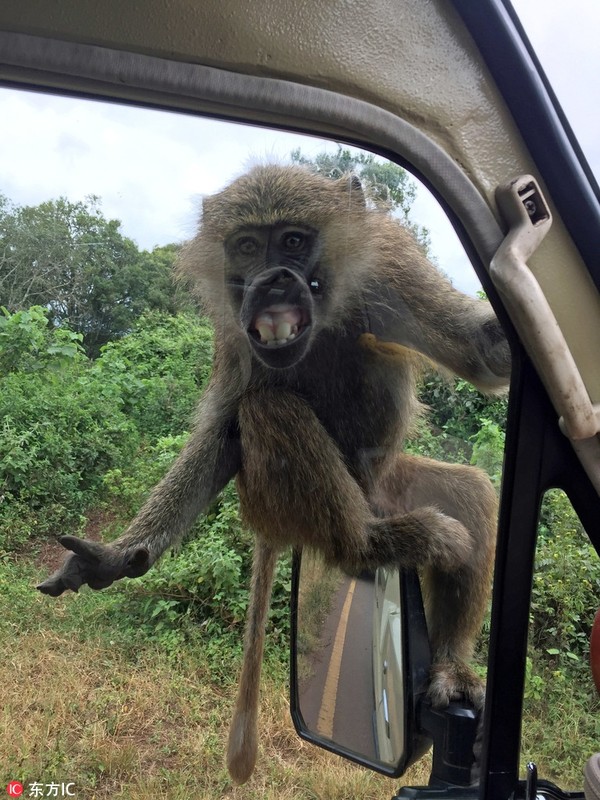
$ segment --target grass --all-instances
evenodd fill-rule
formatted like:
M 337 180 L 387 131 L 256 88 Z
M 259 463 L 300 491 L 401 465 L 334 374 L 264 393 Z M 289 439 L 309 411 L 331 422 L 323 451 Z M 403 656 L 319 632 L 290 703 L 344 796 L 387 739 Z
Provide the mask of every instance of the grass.
M 113 589 L 98 594 L 87 590 L 53 600 L 39 595 L 32 587 L 42 574 L 29 560 L 5 561 L 0 565 L 0 642 L 5 656 L 0 667 L 0 757 L 4 781 L 74 782 L 78 799 L 97 800 L 119 797 L 128 800 L 186 800 L 193 798 L 311 798 L 389 798 L 401 783 L 372 773 L 299 740 L 290 721 L 284 667 L 272 657 L 268 662 L 262 688 L 260 727 L 262 739 L 256 772 L 244 787 L 233 786 L 224 764 L 228 727 L 235 694 L 240 648 L 224 646 L 222 653 L 196 629 L 180 633 L 179 639 L 169 638 L 167 648 L 150 640 L 123 616 L 123 596 Z M 428 780 L 427 764 L 417 765 L 401 782 L 423 785 Z
M 18 779 L 25 783 L 74 782 L 79 800 L 103 800 L 116 797 L 128 800 L 186 800 L 194 798 L 345 800 L 349 797 L 390 798 L 400 785 L 425 785 L 429 776 L 429 759 L 416 764 L 402 779 L 392 780 L 360 768 L 302 741 L 294 731 L 289 715 L 286 665 L 278 646 L 270 646 L 263 676 L 260 721 L 261 744 L 256 772 L 244 787 L 233 786 L 223 760 L 240 664 L 241 629 L 215 639 L 186 617 L 181 624 L 157 633 L 140 621 L 141 613 L 132 594 L 115 587 L 98 593 L 87 589 L 52 600 L 35 592 L 34 585 L 47 571 L 31 553 L 0 559 L 0 646 L 4 655 L 0 665 L 0 761 L 5 782 Z M 555 670 L 538 669 L 530 678 L 523 729 L 522 761 L 535 760 L 541 776 L 566 789 L 581 789 L 583 763 L 600 745 L 600 705 L 592 692 L 591 679 L 584 664 L 576 681 Z
M 563 672 L 539 665 L 533 678 L 539 688 L 532 697 L 526 689 L 523 732 L 521 745 L 522 759 L 522 774 L 525 775 L 525 763 L 530 760 L 535 761 L 540 775 L 555 782 L 564 790 L 581 791 L 583 784 L 583 769 L 585 761 L 592 755 L 600 750 L 600 702 L 594 688 L 590 672 L 586 665 L 579 665 L 577 679 L 572 675 L 567 678 Z

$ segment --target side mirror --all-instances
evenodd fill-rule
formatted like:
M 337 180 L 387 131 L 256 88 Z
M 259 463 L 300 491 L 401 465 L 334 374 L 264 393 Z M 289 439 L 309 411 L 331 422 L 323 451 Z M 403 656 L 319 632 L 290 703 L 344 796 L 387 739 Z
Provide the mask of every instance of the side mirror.
M 354 576 L 324 563 L 318 555 L 306 552 L 294 556 L 292 594 L 291 711 L 296 730 L 302 738 L 351 760 L 392 777 L 398 777 L 431 747 L 431 740 L 418 725 L 417 708 L 426 691 L 431 657 L 418 575 L 412 571 L 384 568 Z

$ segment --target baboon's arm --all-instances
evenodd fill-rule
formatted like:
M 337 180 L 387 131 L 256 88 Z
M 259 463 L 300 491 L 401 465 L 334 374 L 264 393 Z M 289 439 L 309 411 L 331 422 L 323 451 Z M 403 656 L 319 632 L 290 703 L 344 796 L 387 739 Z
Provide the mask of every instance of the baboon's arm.
M 118 539 L 107 545 L 63 535 L 59 540 L 63 546 L 73 552 L 59 569 L 37 587 L 43 593 L 56 597 L 69 588 L 75 592 L 85 582 L 95 589 L 105 588 L 114 581 L 124 577 L 136 577 L 145 573 L 164 551 L 187 532 L 196 518 L 240 468 L 240 449 L 234 402 L 225 402 L 223 388 L 215 380 L 207 389 L 200 404 L 197 423 L 188 441 L 168 473 L 154 489 L 149 498 L 124 534 Z
M 424 258 L 419 255 L 408 269 L 400 265 L 392 271 L 387 282 L 379 282 L 367 295 L 367 305 L 372 332 L 378 340 L 396 342 L 416 350 L 472 383 L 486 393 L 503 389 L 507 385 L 510 374 L 511 362 L 510 350 L 503 331 L 489 303 L 466 295 L 458 291 Z

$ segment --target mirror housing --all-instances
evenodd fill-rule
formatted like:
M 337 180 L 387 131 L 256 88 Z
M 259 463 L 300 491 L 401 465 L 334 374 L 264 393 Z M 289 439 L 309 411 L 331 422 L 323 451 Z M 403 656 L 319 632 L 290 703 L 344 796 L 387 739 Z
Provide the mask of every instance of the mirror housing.
M 418 575 L 414 571 L 385 568 L 353 577 L 315 559 L 315 555 L 294 552 L 292 579 L 291 715 L 298 734 L 307 741 L 390 777 L 398 777 L 430 748 L 432 739 L 424 730 L 419 719 L 428 684 L 431 655 Z

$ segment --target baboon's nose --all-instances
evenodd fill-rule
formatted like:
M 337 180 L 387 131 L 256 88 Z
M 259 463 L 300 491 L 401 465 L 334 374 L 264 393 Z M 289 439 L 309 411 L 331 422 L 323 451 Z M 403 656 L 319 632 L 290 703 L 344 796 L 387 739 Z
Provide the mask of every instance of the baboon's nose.
M 283 287 L 287 286 L 297 279 L 293 272 L 286 268 L 280 268 L 276 269 L 272 269 L 266 274 L 261 282 L 268 286 L 272 286 L 279 285 Z
M 276 302 L 282 298 L 287 297 L 291 290 L 298 284 L 299 280 L 297 275 L 291 270 L 283 267 L 281 268 L 274 268 L 267 271 L 254 282 L 254 288 L 262 290 L 266 294 L 266 298 L 271 302 Z

